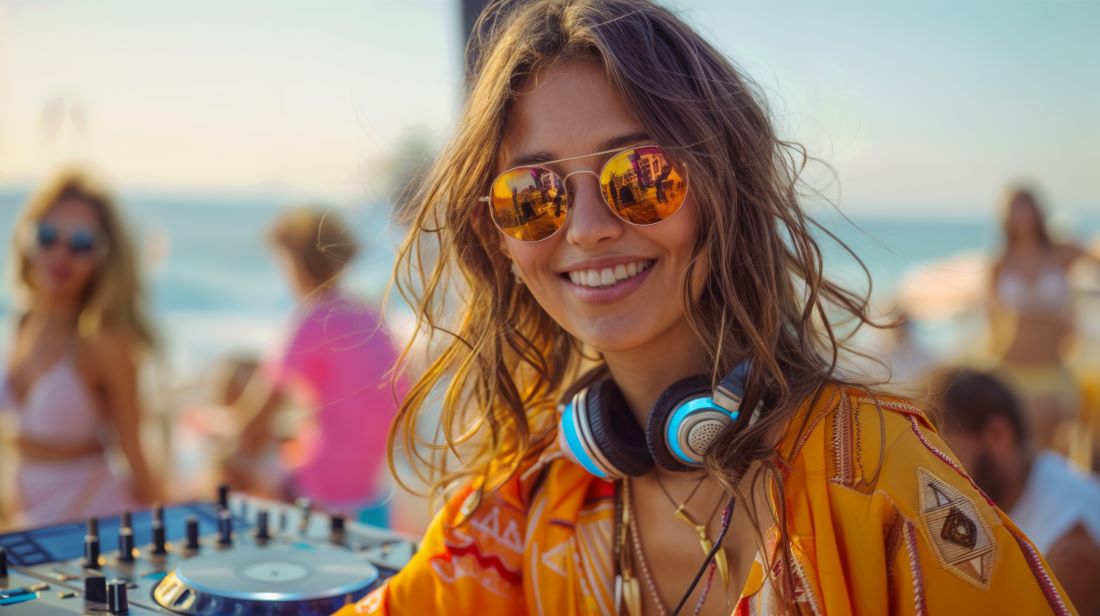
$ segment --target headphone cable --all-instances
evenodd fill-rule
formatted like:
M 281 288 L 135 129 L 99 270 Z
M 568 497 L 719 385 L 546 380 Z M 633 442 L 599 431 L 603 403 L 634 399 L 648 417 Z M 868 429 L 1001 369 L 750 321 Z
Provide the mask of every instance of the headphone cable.
M 691 595 L 694 591 L 707 569 L 711 564 L 720 549 L 722 549 L 724 539 L 732 522 L 732 515 L 736 500 L 735 496 L 731 495 L 726 507 L 726 511 L 723 516 L 723 524 L 717 537 L 714 545 L 706 557 L 702 565 L 697 572 L 693 580 L 681 598 L 672 612 L 672 616 L 677 616 L 680 612 Z

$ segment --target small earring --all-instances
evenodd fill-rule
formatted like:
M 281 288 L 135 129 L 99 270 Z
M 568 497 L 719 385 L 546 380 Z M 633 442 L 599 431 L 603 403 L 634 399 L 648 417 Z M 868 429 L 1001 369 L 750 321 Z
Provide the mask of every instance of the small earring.
M 517 284 L 522 285 L 524 284 L 524 281 L 514 261 L 513 261 L 510 268 L 513 275 Z

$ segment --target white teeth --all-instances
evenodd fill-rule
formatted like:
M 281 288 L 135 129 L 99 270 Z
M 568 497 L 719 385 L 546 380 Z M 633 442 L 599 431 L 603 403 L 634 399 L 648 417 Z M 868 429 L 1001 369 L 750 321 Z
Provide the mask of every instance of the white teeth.
M 639 274 L 646 270 L 653 263 L 648 261 L 640 261 L 623 264 L 619 264 L 612 267 L 597 269 L 569 271 L 568 276 L 570 281 L 579 286 L 598 287 L 610 286 Z

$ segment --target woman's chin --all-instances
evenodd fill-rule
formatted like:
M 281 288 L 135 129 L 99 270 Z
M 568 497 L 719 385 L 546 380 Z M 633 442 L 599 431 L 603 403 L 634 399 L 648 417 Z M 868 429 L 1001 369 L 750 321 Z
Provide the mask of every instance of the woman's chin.
M 583 332 L 576 337 L 584 342 L 588 346 L 603 354 L 616 353 L 623 353 L 648 347 L 646 343 L 656 337 L 655 333 L 651 334 L 645 329 L 627 324 L 617 324 L 613 326 L 609 326 Z

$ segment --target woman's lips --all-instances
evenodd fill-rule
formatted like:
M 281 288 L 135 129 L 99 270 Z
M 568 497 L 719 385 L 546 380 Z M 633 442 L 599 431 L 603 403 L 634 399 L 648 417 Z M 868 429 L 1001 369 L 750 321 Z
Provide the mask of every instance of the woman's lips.
M 616 301 L 631 293 L 640 286 L 650 274 L 657 262 L 653 260 L 646 260 L 646 265 L 634 274 L 608 285 L 591 286 L 574 282 L 572 277 L 584 276 L 581 280 L 590 279 L 595 268 L 588 270 L 575 270 L 571 272 L 566 272 L 560 275 L 563 282 L 575 296 L 587 303 L 608 303 Z M 600 273 L 601 281 L 606 279 L 607 273 Z M 608 268 L 599 268 L 603 270 Z

